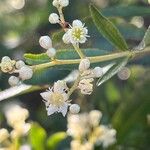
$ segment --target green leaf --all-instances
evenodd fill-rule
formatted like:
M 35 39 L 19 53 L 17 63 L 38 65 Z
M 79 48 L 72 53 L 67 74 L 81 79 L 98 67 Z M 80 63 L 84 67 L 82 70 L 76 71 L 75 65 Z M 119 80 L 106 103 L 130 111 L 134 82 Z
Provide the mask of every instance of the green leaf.
M 90 11 L 93 21 L 97 28 L 100 33 L 107 39 L 115 46 L 120 50 L 128 50 L 128 48 L 127 44 L 121 34 L 118 30 L 109 19 L 105 18 L 98 10 L 95 6 L 91 5 L 90 6 Z
M 127 17 L 142 16 L 149 16 L 150 14 L 150 9 L 148 5 L 148 7 L 142 6 L 137 6 L 131 5 L 133 6 L 114 6 L 102 9 L 102 13 L 106 16 L 115 17 Z
M 100 85 L 108 80 L 120 71 L 127 63 L 129 58 L 127 57 L 125 58 L 118 63 L 114 62 L 116 63 L 112 64 L 112 67 L 107 71 L 106 72 L 97 82 L 97 86 L 101 86 Z
M 26 84 L 39 85 L 44 85 L 51 84 L 58 80 L 60 80 L 66 77 L 70 72 L 70 70 L 62 69 L 46 68 L 47 69 L 38 70 L 34 72 L 33 76 L 30 80 L 26 80 L 25 82 Z
M 150 46 L 150 26 L 149 26 L 146 32 L 142 41 L 139 45 L 140 46 L 138 46 L 135 48 L 133 49 L 138 50 L 142 50 L 149 46 Z
M 33 123 L 31 128 L 30 131 L 29 136 L 29 140 L 33 149 L 34 150 L 45 150 L 45 146 L 46 136 L 47 138 L 46 132 L 39 124 L 35 123 Z
M 60 132 L 56 133 L 49 137 L 47 141 L 47 145 L 48 149 L 52 150 L 56 150 L 57 147 L 59 143 L 67 137 L 66 132 Z
M 30 54 L 26 53 L 25 55 L 24 53 L 24 56 L 26 63 L 30 65 L 34 65 L 50 62 L 51 60 L 47 55 L 46 53 L 38 54 Z M 58 50 L 56 56 L 57 59 L 67 59 L 65 60 L 72 59 L 78 59 L 80 58 L 74 49 L 65 49 L 61 50 Z M 104 50 L 94 49 L 83 49 L 82 51 L 87 57 L 94 56 L 98 56 L 106 54 L 108 54 L 108 52 Z
M 23 94 L 32 92 L 38 90 L 43 89 L 41 88 L 45 88 L 41 86 L 35 86 L 22 84 L 22 85 L 17 86 L 13 87 L 10 88 L 0 92 L 0 101 L 10 98 L 16 96 Z

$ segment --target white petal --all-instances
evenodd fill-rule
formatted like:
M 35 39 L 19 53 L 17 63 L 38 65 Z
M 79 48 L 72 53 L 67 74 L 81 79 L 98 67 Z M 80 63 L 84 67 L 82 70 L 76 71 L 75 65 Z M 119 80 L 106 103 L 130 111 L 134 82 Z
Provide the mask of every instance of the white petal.
M 60 111 L 65 118 L 65 116 L 66 115 L 68 108 L 68 103 L 64 103 L 64 105 L 62 105 L 59 109 L 59 113 Z
M 50 105 L 47 110 L 47 112 L 48 116 L 49 116 L 58 111 L 58 108 L 54 106 Z
M 51 91 L 46 92 L 40 93 L 40 94 L 44 100 L 48 101 L 51 95 Z
M 72 24 L 73 27 L 83 27 L 83 25 L 81 21 L 79 20 L 74 20 Z
M 81 43 L 81 44 L 86 42 L 87 38 L 86 37 L 82 37 L 84 38 L 81 38 L 79 42 Z
M 83 30 L 84 34 L 87 35 L 88 33 L 88 29 L 84 27 Z
M 60 80 L 54 83 L 54 92 L 56 92 L 63 93 L 64 91 L 64 89 L 68 89 L 68 88 L 65 81 L 61 80 Z

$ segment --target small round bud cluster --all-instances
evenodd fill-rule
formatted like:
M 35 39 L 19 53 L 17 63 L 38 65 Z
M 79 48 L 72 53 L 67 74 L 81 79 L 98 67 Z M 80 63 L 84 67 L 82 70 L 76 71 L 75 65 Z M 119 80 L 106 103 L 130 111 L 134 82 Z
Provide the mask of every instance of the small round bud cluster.
M 71 110 L 69 111 L 73 114 L 78 114 L 80 110 L 80 106 L 77 104 L 72 104 L 69 109 Z
M 90 63 L 89 59 L 85 58 L 86 59 L 82 59 L 79 65 L 79 71 L 82 72 L 87 71 L 85 70 L 89 69 L 90 65 Z
M 20 79 L 24 81 L 25 80 L 31 79 L 33 75 L 33 70 L 28 66 L 21 60 L 20 60 L 16 62 L 15 61 L 14 72 L 12 73 L 18 73 L 19 75 L 19 77 L 14 76 L 10 76 L 10 78 L 8 80 L 9 85 L 12 86 L 16 86 L 20 84 L 20 82 L 21 84 Z
M 50 37 L 48 36 L 41 36 L 39 40 L 40 46 L 47 50 L 46 53 L 50 58 L 52 58 L 56 55 L 56 51 L 52 46 L 52 41 Z
M 53 6 L 54 6 L 58 8 L 61 7 L 65 7 L 69 5 L 69 0 L 53 0 L 53 4 L 52 2 Z
M 50 14 L 49 18 L 49 22 L 52 24 L 54 24 L 59 23 L 60 19 L 59 21 L 59 16 L 55 13 L 51 13 L 53 14 Z
M 33 71 L 30 67 L 25 65 L 26 66 L 21 67 L 21 69 L 19 71 L 19 76 L 23 81 L 26 80 L 31 79 L 33 75 Z
M 15 61 L 10 59 L 8 56 L 4 56 L 1 61 L 0 67 L 1 67 L 2 72 L 7 73 L 9 73 L 13 71 L 15 67 L 15 63 L 17 63 Z

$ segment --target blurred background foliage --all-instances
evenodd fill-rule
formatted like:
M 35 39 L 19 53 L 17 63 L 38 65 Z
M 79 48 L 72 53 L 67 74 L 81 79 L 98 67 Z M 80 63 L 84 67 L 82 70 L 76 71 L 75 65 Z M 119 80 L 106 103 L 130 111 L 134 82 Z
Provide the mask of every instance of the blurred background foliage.
M 98 88 L 95 87 L 94 93 L 90 96 L 84 96 L 84 97 L 77 92 L 73 95 L 73 99 L 80 104 L 82 112 L 87 112 L 93 109 L 100 109 L 103 113 L 102 123 L 112 125 L 117 131 L 117 144 L 107 149 L 130 150 L 147 150 L 150 146 L 150 119 L 148 119 L 148 114 L 150 114 L 150 67 L 149 69 L 150 61 L 149 56 L 135 59 L 116 76 Z M 55 37 L 53 43 L 55 48 L 59 49 L 66 47 L 61 41 L 61 37 L 53 34 L 56 32 L 60 32 L 59 26 L 49 24 L 48 19 L 49 14 L 56 11 L 51 4 L 51 0 L 0 0 L 0 59 L 5 55 L 10 56 L 15 59 L 23 59 L 23 53 L 39 53 L 43 52 L 38 43 L 38 40 L 41 35 L 49 34 L 51 36 Z M 90 40 L 82 47 L 97 48 L 109 51 L 114 50 L 114 47 L 107 42 L 97 31 L 96 27 L 92 23 L 89 14 L 88 6 L 90 2 L 94 3 L 101 10 L 103 14 L 111 19 L 119 29 L 129 44 L 130 47 L 137 45 L 142 39 L 147 28 L 150 23 L 150 0 L 70 0 L 70 6 L 65 9 L 65 16 L 67 21 L 71 23 L 73 19 L 82 18 L 89 30 Z M 5 128 L 5 121 L 3 113 L 6 105 L 13 103 L 19 103 L 29 109 L 30 113 L 30 120 L 33 120 L 39 123 L 47 132 L 47 136 L 50 136 L 56 132 L 62 131 L 66 131 L 66 127 L 67 123 L 65 118 L 60 115 L 54 115 L 50 117 L 47 117 L 45 109 L 38 91 L 28 94 L 6 100 L 0 103 L 0 126 Z M 0 90 L 3 90 L 9 87 L 7 81 L 9 76 L 2 74 L 0 71 Z M 57 145 L 54 149 L 63 150 L 69 148 L 69 137 Z M 58 142 L 52 140 L 53 144 Z M 40 142 L 37 139 L 36 143 Z M 39 132 L 39 139 L 41 135 Z

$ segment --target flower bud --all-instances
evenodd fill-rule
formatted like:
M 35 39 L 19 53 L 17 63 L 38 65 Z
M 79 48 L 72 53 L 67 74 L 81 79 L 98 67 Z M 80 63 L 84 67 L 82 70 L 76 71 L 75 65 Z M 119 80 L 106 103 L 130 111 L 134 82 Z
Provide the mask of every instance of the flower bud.
M 19 69 L 21 69 L 24 65 L 25 67 L 25 63 L 21 60 L 20 60 L 16 62 L 16 68 Z
M 44 48 L 45 49 L 53 48 L 52 47 L 52 42 L 50 37 L 48 36 L 41 36 L 39 40 L 40 46 Z
M 5 61 L 11 61 L 11 60 L 8 56 L 4 56 L 1 61 L 3 62 L 3 61 L 7 62 Z
M 75 114 L 79 113 L 80 109 L 80 106 L 77 104 L 72 104 L 69 109 L 71 110 L 69 111 L 73 114 Z
M 98 78 L 102 76 L 103 74 L 103 69 L 100 67 L 95 67 L 93 70 L 93 72 L 96 78 Z
M 19 78 L 15 76 L 11 76 L 8 80 L 9 85 L 11 86 L 15 86 L 19 84 Z
M 49 48 L 46 53 L 50 58 L 55 56 L 56 54 L 56 50 L 53 48 Z
M 53 14 L 50 14 L 49 18 L 49 22 L 52 24 L 60 23 L 59 22 L 59 16 L 55 13 L 51 13 Z
M 85 58 L 87 59 L 82 59 L 79 65 L 79 71 L 82 72 L 87 70 L 87 68 L 88 70 L 90 66 L 90 62 L 89 59 Z
M 69 5 L 69 0 L 59 0 L 59 3 L 61 7 L 65 7 Z
M 33 75 L 33 71 L 30 67 L 26 66 L 23 66 L 19 71 L 19 76 L 22 80 L 26 80 L 31 79 Z
M 4 142 L 9 136 L 9 134 L 7 130 L 3 128 L 1 129 L 0 130 L 0 143 Z
M 53 4 L 52 2 L 53 6 L 58 7 L 59 7 L 59 0 L 53 0 Z
M 54 6 L 58 8 L 59 7 L 65 7 L 69 5 L 69 0 L 53 0 L 53 4 L 52 2 L 53 6 Z

